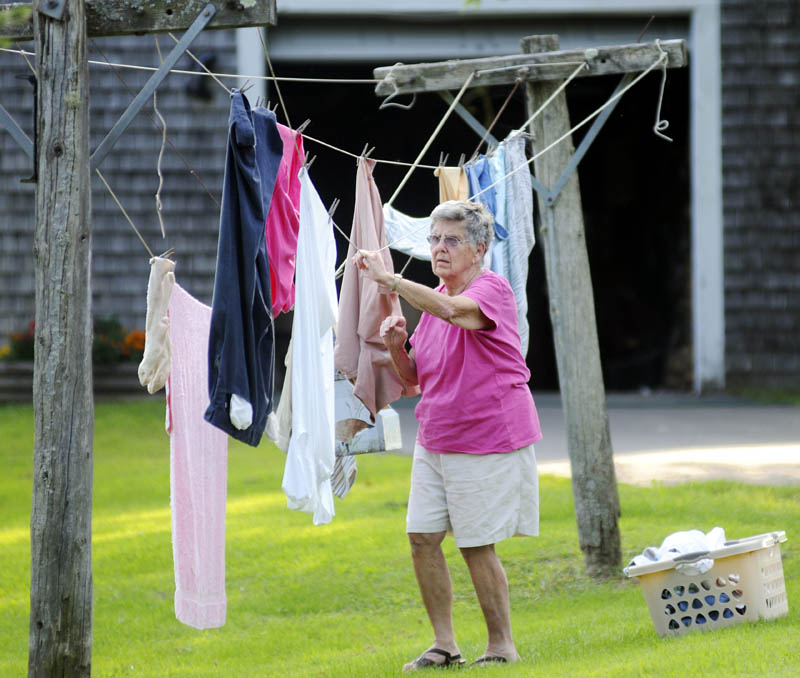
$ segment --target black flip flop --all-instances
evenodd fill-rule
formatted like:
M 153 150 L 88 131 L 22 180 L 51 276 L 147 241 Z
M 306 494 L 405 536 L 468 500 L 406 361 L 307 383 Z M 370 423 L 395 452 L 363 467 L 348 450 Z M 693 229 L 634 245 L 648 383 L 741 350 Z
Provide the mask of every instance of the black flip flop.
M 489 655 L 485 655 L 480 657 L 471 663 L 470 666 L 484 666 L 495 663 L 507 663 L 508 661 L 505 657 L 499 656 Z
M 439 648 L 433 648 L 428 649 L 424 652 L 416 659 L 412 662 L 408 671 L 430 668 L 446 668 L 454 666 L 457 667 L 463 666 L 466 662 L 459 654 L 452 654 Z M 439 663 L 432 660 L 425 656 L 430 653 L 438 654 L 444 657 L 444 661 Z

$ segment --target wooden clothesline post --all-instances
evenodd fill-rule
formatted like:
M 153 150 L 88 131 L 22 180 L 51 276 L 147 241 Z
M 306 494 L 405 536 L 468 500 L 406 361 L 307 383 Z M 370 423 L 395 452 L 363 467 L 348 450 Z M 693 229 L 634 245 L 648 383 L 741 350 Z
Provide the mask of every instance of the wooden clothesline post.
M 618 525 L 619 503 L 598 341 L 593 294 L 584 227 L 578 173 L 573 172 L 555 202 L 550 205 L 545 197 L 537 193 L 537 210 L 544 257 L 560 389 L 566 423 L 567 440 L 579 541 L 589 574 L 609 574 L 621 564 L 620 534 Z M 533 150 L 544 148 L 571 128 L 566 96 L 563 90 L 532 124 Z M 546 186 L 553 186 L 572 155 L 574 149 L 571 137 L 533 161 L 535 176 Z M 536 111 L 558 86 L 558 80 L 526 83 L 526 103 L 529 115 Z M 522 39 L 522 52 L 556 51 L 559 46 L 558 36 L 535 36 Z
M 38 105 L 34 144 L 5 112 L 1 121 L 39 168 L 35 196 L 35 234 L 34 238 L 36 317 L 33 398 L 35 427 L 31 540 L 31 602 L 28 678 L 87 678 L 91 675 L 93 595 L 91 553 L 92 526 L 93 432 L 91 269 L 91 196 L 90 167 L 96 167 L 170 68 L 154 75 L 101 145 L 100 152 L 93 156 L 89 150 L 89 91 L 87 37 L 186 30 L 182 46 L 175 47 L 164 63 L 179 57 L 193 37 L 203 29 L 276 25 L 275 0 L 215 4 L 194 0 L 151 0 L 147 4 L 115 1 L 87 3 L 83 0 L 41 0 L 32 4 L 32 18 L 4 24 L 0 38 L 35 41 Z M 27 3 L 0 9 L 7 17 Z
M 538 231 L 544 250 L 551 320 L 566 427 L 579 540 L 589 575 L 600 576 L 616 572 L 621 562 L 618 495 L 603 382 L 589 265 L 576 165 L 588 146 L 584 144 L 576 157 L 570 136 L 534 161 Z M 583 49 L 559 50 L 558 35 L 530 36 L 521 41 L 522 54 L 505 56 L 375 68 L 374 77 L 384 79 L 376 88 L 377 95 L 458 90 L 470 74 L 476 73 L 469 86 L 512 84 L 519 78 L 525 81 L 528 116 L 532 116 L 582 61 L 589 67 L 577 77 L 618 73 L 629 74 L 649 68 L 665 51 L 667 68 L 687 65 L 685 41 L 675 40 L 653 43 Z M 571 129 L 565 92 L 561 90 L 529 127 L 534 152 L 542 150 Z M 602 121 L 588 133 L 589 144 L 602 125 Z M 480 135 L 479 124 L 474 119 L 468 121 Z
M 31 521 L 31 599 L 29 659 L 29 677 L 91 675 L 92 609 L 91 520 L 93 457 L 92 330 L 90 272 L 91 252 L 87 38 L 84 1 L 68 0 L 61 19 L 33 12 L 38 87 L 38 117 L 36 124 L 38 179 L 35 194 L 35 343 L 33 397 L 35 427 L 33 498 Z

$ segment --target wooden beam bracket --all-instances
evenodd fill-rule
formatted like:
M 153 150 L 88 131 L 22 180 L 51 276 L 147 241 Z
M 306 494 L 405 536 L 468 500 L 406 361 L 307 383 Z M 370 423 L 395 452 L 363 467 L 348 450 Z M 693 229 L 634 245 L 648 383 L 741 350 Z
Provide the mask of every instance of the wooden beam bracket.
M 58 21 L 62 21 L 65 7 L 65 0 L 41 0 L 37 8 L 38 12 Z
M 87 36 L 92 37 L 185 31 L 209 0 L 85 0 Z M 208 29 L 227 29 L 251 26 L 274 26 L 277 22 L 276 0 L 216 0 L 216 13 Z M 0 37 L 16 41 L 25 41 L 34 39 L 31 16 L 32 2 L 17 2 L 0 6 Z M 61 19 L 54 14 L 60 5 L 62 13 L 65 0 L 40 0 L 39 11 L 55 19 Z

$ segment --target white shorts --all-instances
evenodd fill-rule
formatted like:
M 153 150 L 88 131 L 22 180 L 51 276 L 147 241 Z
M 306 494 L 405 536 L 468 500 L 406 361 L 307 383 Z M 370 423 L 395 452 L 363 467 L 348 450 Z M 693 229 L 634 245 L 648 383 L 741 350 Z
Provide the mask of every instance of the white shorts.
M 452 531 L 457 546 L 461 548 L 488 545 L 516 535 L 537 536 L 539 529 L 538 477 L 533 443 L 514 452 L 480 455 L 459 453 L 431 454 L 417 442 L 414 452 L 407 517 L 407 533 L 429 533 Z

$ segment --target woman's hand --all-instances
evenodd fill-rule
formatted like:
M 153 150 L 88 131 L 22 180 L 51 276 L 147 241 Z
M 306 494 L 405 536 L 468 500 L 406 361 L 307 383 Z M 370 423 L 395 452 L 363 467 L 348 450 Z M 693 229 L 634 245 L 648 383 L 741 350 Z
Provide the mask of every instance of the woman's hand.
M 382 256 L 379 252 L 363 250 L 358 250 L 352 259 L 354 266 L 368 278 L 376 282 L 385 286 L 390 286 L 394 281 L 394 276 L 388 273 L 384 264 Z
M 393 315 L 385 318 L 380 327 L 380 335 L 383 339 L 384 343 L 390 351 L 394 349 L 404 348 L 408 338 L 408 334 L 406 328 L 406 319 L 402 316 Z
M 393 315 L 385 318 L 380 327 L 380 335 L 389 351 L 389 355 L 395 370 L 405 385 L 403 396 L 419 395 L 419 384 L 413 348 L 408 353 L 405 346 L 408 336 L 405 317 L 398 315 Z

